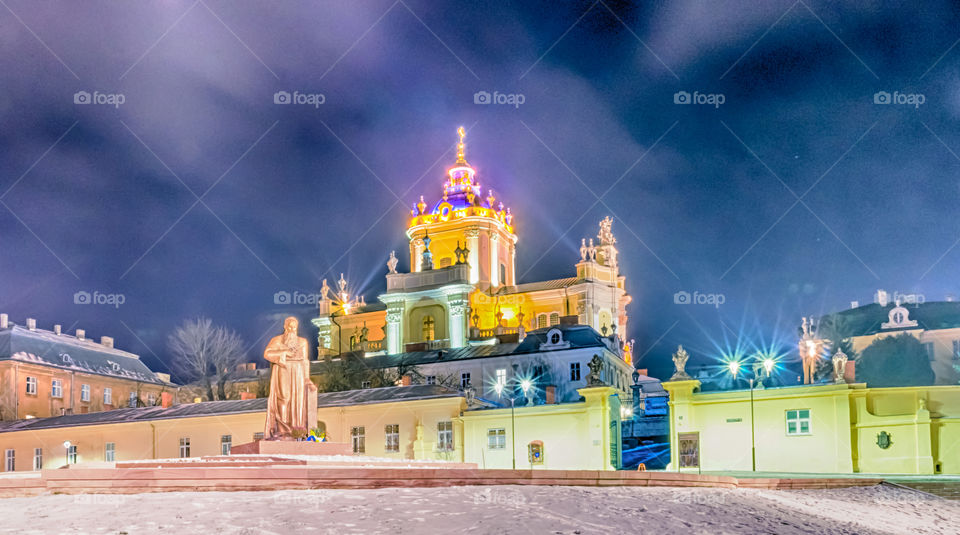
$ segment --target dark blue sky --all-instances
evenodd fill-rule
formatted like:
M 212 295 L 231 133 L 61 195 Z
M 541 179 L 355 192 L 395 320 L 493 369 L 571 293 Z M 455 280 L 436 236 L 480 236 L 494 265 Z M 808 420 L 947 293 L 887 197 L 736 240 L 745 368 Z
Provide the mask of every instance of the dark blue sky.
M 436 200 L 459 125 L 468 127 L 468 159 L 516 215 L 519 272 L 526 281 L 570 276 L 581 237 L 595 237 L 597 221 L 611 214 L 632 301 L 630 330 L 641 366 L 666 375 L 670 352 L 681 342 L 703 363 L 735 350 L 791 349 L 799 319 L 870 300 L 877 287 L 939 300 L 958 289 L 954 275 L 960 267 L 958 204 L 960 8 L 949 2 L 667 2 L 449 2 L 403 1 L 242 3 L 213 0 L 73 3 L 2 0 L 0 6 L 0 309 L 19 322 L 34 316 L 45 329 L 54 323 L 112 337 L 162 372 L 167 332 L 184 319 L 203 314 L 239 330 L 257 355 L 280 315 L 312 316 L 312 307 L 274 306 L 275 291 L 310 292 L 343 273 L 371 302 L 382 289 L 388 251 L 405 251 L 403 233 L 410 207 L 421 195 Z M 273 104 L 276 91 L 324 94 L 321 106 Z M 120 307 L 73 303 L 77 291 L 124 295 Z M 522 106 L 473 103 L 477 91 L 524 95 Z M 674 293 L 723 294 L 722 306 L 674 304 Z M 724 95 L 722 106 L 673 103 L 679 91 Z M 76 92 L 124 95 L 120 106 L 73 103 Z M 922 105 L 874 104 L 875 93 L 922 95 Z

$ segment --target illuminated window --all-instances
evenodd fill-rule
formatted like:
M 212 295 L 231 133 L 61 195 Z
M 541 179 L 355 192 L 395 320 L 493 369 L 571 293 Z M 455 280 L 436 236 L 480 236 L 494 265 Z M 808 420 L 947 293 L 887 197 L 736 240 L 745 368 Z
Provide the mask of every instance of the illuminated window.
M 786 431 L 787 435 L 811 435 L 811 418 L 809 409 L 801 409 L 799 410 L 790 410 L 786 411 Z
M 109 462 L 115 462 L 115 443 L 111 442 L 105 443 L 104 457 L 104 461 Z
M 470 386 L 471 384 L 471 374 L 468 372 L 463 372 L 465 373 L 461 373 L 461 388 L 466 388 Z
M 81 401 L 85 402 L 89 402 L 91 393 L 90 386 L 89 384 L 81 384 Z
M 453 427 L 451 421 L 442 421 L 438 423 L 438 450 L 443 451 L 451 451 L 454 449 L 453 436 Z
M 180 458 L 190 458 L 190 437 L 179 438 L 179 454 Z
M 496 384 L 498 384 L 502 387 L 506 386 L 506 369 L 496 369 Z
M 505 439 L 505 428 L 497 428 L 495 429 L 488 429 L 487 438 L 488 436 L 488 449 L 492 450 L 505 449 L 506 440 Z
M 429 316 L 424 317 L 422 325 L 422 341 L 431 341 L 435 339 L 435 321 L 433 317 L 428 315 Z
M 399 424 L 389 424 L 385 426 L 385 452 L 399 452 Z
M 353 426 L 351 430 L 352 450 L 354 454 L 361 454 L 365 453 L 365 430 L 364 426 Z
M 221 455 L 230 455 L 232 444 L 232 435 L 221 435 Z
M 56 379 L 51 380 L 51 397 L 58 398 L 62 398 L 63 396 L 62 384 L 62 380 Z
M 570 381 L 579 381 L 581 378 L 581 371 L 579 362 L 575 362 L 570 364 Z
M 78 455 L 77 452 L 77 445 L 72 445 L 68 447 L 67 456 L 68 464 L 76 464 Z
M 26 394 L 31 395 L 37 395 L 37 386 L 38 382 L 36 377 L 31 377 L 27 376 L 26 379 Z
M 15 471 L 15 449 L 6 449 L 5 452 L 5 470 L 9 472 Z
M 109 388 L 104 388 L 103 395 L 103 403 L 106 405 L 112 405 L 112 389 L 108 387 Z
M 560 322 L 560 317 L 558 313 L 555 312 L 550 314 L 549 318 L 549 322 L 550 326 L 554 326 L 559 324 Z
M 545 314 L 539 314 L 537 317 L 537 327 L 538 329 L 545 328 L 548 326 L 548 316 Z
M 33 470 L 36 471 L 41 470 L 43 466 L 43 459 L 42 448 L 34 448 L 33 463 Z

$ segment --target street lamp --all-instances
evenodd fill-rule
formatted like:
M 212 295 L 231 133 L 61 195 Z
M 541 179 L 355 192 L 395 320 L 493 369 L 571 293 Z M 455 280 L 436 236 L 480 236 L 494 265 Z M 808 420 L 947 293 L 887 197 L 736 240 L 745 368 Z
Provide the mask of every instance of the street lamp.
M 515 432 L 516 428 L 515 423 L 515 395 L 507 395 L 511 403 L 511 430 L 512 468 L 516 470 L 516 455 Z M 528 379 L 524 379 L 519 382 L 525 398 L 530 389 L 532 388 L 532 381 Z M 498 380 L 495 384 L 494 387 L 499 399 L 501 397 L 506 385 Z
M 69 466 L 70 462 L 70 450 L 72 443 L 68 440 L 64 441 L 63 445 L 65 449 L 65 457 L 67 466 Z

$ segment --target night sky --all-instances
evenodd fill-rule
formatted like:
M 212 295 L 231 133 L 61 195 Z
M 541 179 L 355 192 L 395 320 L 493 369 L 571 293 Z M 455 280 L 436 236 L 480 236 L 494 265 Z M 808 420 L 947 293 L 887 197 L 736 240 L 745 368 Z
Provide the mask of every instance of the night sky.
M 109 335 L 158 371 L 167 371 L 166 334 L 185 319 L 203 314 L 242 333 L 255 360 L 284 315 L 312 318 L 313 306 L 275 306 L 274 292 L 315 292 L 324 277 L 333 285 L 341 273 L 371 302 L 385 289 L 386 256 L 394 248 L 408 270 L 404 231 L 411 206 L 422 194 L 431 205 L 440 195 L 444 171 L 454 160 L 455 128 L 467 127 L 467 156 L 482 184 L 512 208 L 519 237 L 517 271 L 523 282 L 573 276 L 581 237 L 596 237 L 598 220 L 611 215 L 630 294 L 630 333 L 641 366 L 664 378 L 673 368 L 668 355 L 682 342 L 698 363 L 762 349 L 790 355 L 800 318 L 870 302 L 877 288 L 939 300 L 958 289 L 960 166 L 960 7 L 950 2 L 649 2 L 431 2 L 418 0 L 329 2 L 169 1 L 60 2 L 0 0 L 0 309 L 18 323 L 35 316 L 42 328 L 86 329 L 89 336 Z M 677 291 L 722 295 L 722 305 L 674 304 Z M 320 105 L 273 103 L 277 91 L 324 95 Z M 479 91 L 522 96 L 523 104 L 474 104 Z M 75 293 L 122 296 L 123 304 L 74 304 Z M 680 91 L 717 100 L 723 104 L 674 104 Z M 910 103 L 875 104 L 881 90 Z M 75 104 L 79 90 L 108 103 Z M 305 323 L 300 332 L 314 341 L 316 332 Z

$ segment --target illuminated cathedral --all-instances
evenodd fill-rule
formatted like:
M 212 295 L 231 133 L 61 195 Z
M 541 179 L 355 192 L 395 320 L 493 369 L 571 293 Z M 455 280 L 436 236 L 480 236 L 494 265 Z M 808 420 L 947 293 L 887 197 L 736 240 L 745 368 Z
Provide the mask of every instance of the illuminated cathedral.
M 543 281 L 517 282 L 515 261 L 518 238 L 515 214 L 489 189 L 484 192 L 475 169 L 466 160 L 463 127 L 459 129 L 456 161 L 446 172 L 442 190 L 434 201 L 422 196 L 413 208 L 406 232 L 409 243 L 410 273 L 397 272 L 398 259 L 392 251 L 386 266 L 386 292 L 378 296 L 378 302 L 368 304 L 352 294 L 343 275 L 333 289 L 324 281 L 314 325 L 318 328 L 319 358 L 335 356 L 352 351 L 363 351 L 366 356 L 521 342 L 530 332 L 562 325 L 589 326 L 606 339 L 624 364 L 631 365 L 632 342 L 626 339 L 629 297 L 618 265 L 618 252 L 610 218 L 601 220 L 597 237 L 581 240 L 579 259 L 566 277 Z

